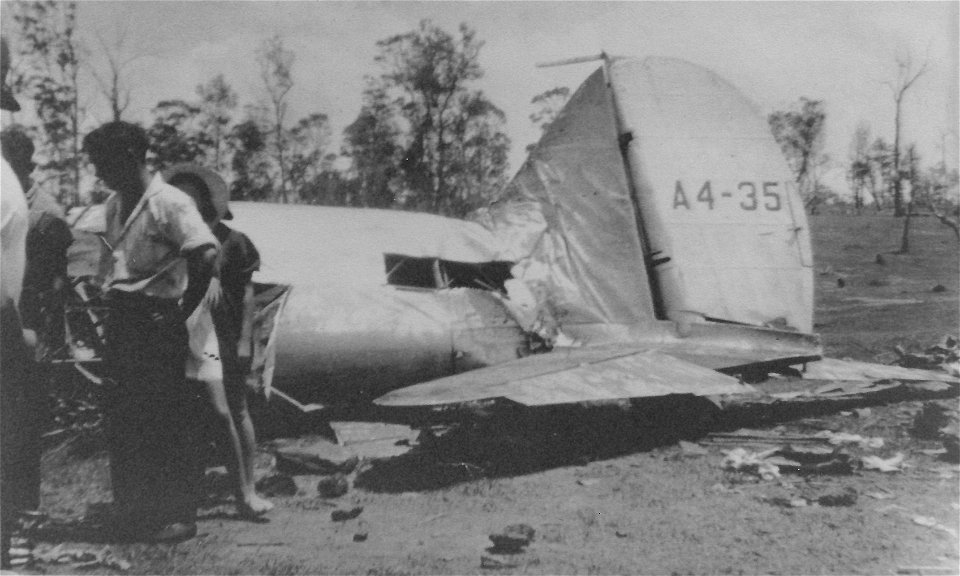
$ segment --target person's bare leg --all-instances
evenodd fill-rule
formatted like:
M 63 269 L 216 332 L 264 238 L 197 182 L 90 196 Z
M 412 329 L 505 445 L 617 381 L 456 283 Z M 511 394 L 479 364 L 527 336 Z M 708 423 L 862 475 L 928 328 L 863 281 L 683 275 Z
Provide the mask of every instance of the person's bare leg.
M 235 428 L 238 433 L 241 452 L 241 465 L 244 470 L 244 483 L 239 487 L 238 500 L 238 506 L 242 506 L 242 514 L 252 516 L 259 516 L 269 511 L 274 507 L 272 503 L 255 493 L 255 487 L 254 462 L 256 454 L 256 443 L 254 427 L 248 410 L 245 391 L 239 385 L 237 390 L 231 392 L 228 396 L 230 411 L 234 418 Z
M 246 498 L 243 490 L 244 486 L 252 483 L 252 478 L 248 481 L 242 444 L 231 414 L 224 387 L 223 381 L 204 381 L 217 422 L 215 428 L 217 432 L 216 442 L 225 459 L 229 474 L 234 480 L 238 509 L 241 515 L 249 515 L 245 505 Z

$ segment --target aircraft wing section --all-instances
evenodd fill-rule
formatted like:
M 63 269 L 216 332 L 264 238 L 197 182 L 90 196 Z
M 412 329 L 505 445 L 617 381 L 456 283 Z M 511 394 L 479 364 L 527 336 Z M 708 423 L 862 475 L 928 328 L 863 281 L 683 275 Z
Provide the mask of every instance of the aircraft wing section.
M 883 380 L 930 381 L 957 382 L 958 378 L 952 376 L 948 373 L 855 361 L 825 358 L 819 361 L 808 364 L 803 373 L 804 379 L 823 380 L 868 381 Z
M 719 395 L 754 392 L 753 388 L 733 378 L 654 350 L 619 348 L 587 348 L 566 350 L 531 356 L 504 364 L 480 369 L 397 390 L 374 400 L 377 405 L 393 407 L 418 407 L 437 406 L 503 398 L 528 406 L 538 406 L 670 395 L 674 394 Z

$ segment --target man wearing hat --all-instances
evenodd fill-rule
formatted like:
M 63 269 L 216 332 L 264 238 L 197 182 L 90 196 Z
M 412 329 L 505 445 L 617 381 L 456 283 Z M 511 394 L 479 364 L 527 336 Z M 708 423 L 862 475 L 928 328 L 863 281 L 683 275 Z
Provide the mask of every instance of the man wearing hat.
M 9 567 L 9 549 L 11 533 L 15 528 L 20 511 L 34 489 L 30 475 L 22 473 L 29 467 L 31 440 L 26 433 L 34 428 L 26 425 L 37 416 L 29 413 L 30 397 L 29 393 L 31 356 L 25 339 L 18 311 L 26 262 L 26 239 L 28 228 L 28 206 L 16 173 L 4 157 L 0 170 L 0 283 L 0 428 L 0 517 L 0 547 L 2 567 Z M 9 53 L 6 41 L 0 37 L 0 107 L 5 110 L 16 112 L 21 108 L 8 89 L 6 79 L 9 68 Z
M 121 121 L 106 123 L 84 137 L 83 147 L 103 183 L 116 193 L 106 203 L 105 249 L 101 259 L 101 275 L 107 304 L 105 370 L 113 383 L 104 407 L 107 420 L 113 493 L 118 512 L 119 536 L 129 539 L 171 543 L 195 536 L 201 472 L 197 451 L 200 391 L 186 385 L 184 368 L 188 355 L 188 336 L 185 321 L 207 295 L 220 245 L 203 220 L 191 198 L 149 171 L 146 166 L 147 136 L 141 127 Z

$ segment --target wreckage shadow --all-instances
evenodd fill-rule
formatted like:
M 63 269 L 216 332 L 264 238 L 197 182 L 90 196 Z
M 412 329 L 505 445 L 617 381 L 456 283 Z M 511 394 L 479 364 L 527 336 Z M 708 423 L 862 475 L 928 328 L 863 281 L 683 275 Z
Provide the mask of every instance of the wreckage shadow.
M 388 493 L 437 489 L 483 477 L 501 477 L 525 474 L 562 466 L 579 465 L 672 444 L 682 439 L 696 439 L 711 430 L 719 417 L 719 408 L 706 399 L 692 396 L 669 396 L 598 406 L 571 405 L 531 408 L 516 406 L 499 407 L 485 415 L 466 416 L 455 426 L 434 434 L 430 428 L 425 429 L 416 448 L 403 456 L 370 462 L 358 473 L 354 486 L 372 491 Z
M 861 397 L 768 403 L 745 403 L 721 408 L 703 397 L 679 395 L 620 402 L 614 405 L 590 406 L 577 405 L 531 408 L 514 405 L 497 407 L 484 415 L 464 416 L 458 424 L 438 434 L 433 434 L 425 427 L 418 446 L 403 456 L 370 462 L 358 473 L 354 485 L 367 490 L 388 493 L 437 489 L 481 478 L 512 476 L 648 451 L 683 440 L 694 441 L 711 432 L 731 431 L 742 428 L 761 428 L 797 420 L 834 414 L 840 411 L 912 400 L 925 400 L 957 397 L 957 387 L 936 391 L 913 391 L 900 387 Z

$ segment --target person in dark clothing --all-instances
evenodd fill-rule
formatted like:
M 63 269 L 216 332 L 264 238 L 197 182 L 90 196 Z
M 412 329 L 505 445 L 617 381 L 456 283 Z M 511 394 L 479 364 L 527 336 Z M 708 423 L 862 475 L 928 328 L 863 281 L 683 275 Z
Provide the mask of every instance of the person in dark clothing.
M 194 199 L 204 220 L 222 245 L 217 267 L 222 291 L 220 301 L 211 310 L 217 338 L 222 369 L 222 380 L 206 382 L 211 403 L 217 416 L 218 443 L 225 452 L 228 468 L 234 477 L 237 506 L 241 516 L 251 518 L 267 513 L 274 505 L 255 493 L 253 464 L 256 448 L 255 433 L 247 404 L 245 379 L 250 365 L 252 345 L 253 290 L 251 280 L 253 272 L 259 269 L 260 260 L 258 251 L 247 236 L 226 226 L 221 220 L 233 218 L 228 206 L 229 191 L 226 184 L 215 172 L 202 167 L 188 164 L 173 167 L 164 173 L 168 183 L 186 192 Z
M 103 183 L 116 192 L 106 203 L 105 249 L 101 261 L 101 273 L 108 313 L 105 323 L 106 348 L 103 368 L 114 385 L 105 404 L 113 493 L 118 515 L 118 537 L 151 541 L 179 541 L 195 536 L 202 472 L 197 451 L 199 410 L 202 406 L 198 390 L 186 384 L 184 368 L 188 354 L 188 335 L 184 320 L 205 300 L 217 300 L 219 292 L 210 292 L 219 245 L 187 194 L 165 183 L 159 174 L 151 175 L 146 166 L 147 136 L 141 127 L 121 121 L 107 123 L 86 136 L 83 146 Z
M 31 202 L 31 192 L 26 193 L 29 208 L 25 268 L 19 305 L 20 319 L 32 359 L 42 359 L 56 339 L 63 343 L 63 316 L 61 292 L 66 280 L 66 249 L 72 242 L 72 233 L 66 223 L 55 213 Z M 20 511 L 38 510 L 40 503 L 40 465 L 42 448 L 40 438 L 45 420 L 50 418 L 45 406 L 46 392 L 51 373 L 49 364 L 42 362 L 28 362 L 29 382 L 22 390 L 17 403 L 17 414 L 9 417 L 18 423 L 12 434 L 20 438 L 17 463 L 9 465 L 19 477 L 14 499 Z M 23 190 L 32 190 L 31 173 L 35 167 L 33 160 L 34 144 L 24 131 L 12 126 L 0 132 L 3 156 L 9 162 Z

